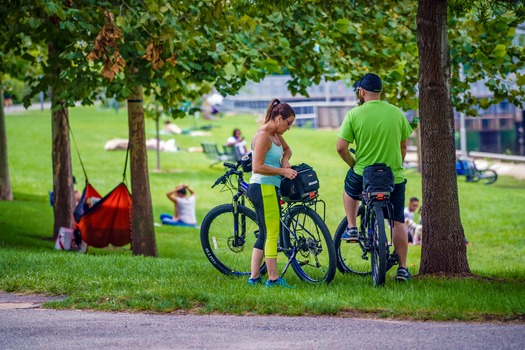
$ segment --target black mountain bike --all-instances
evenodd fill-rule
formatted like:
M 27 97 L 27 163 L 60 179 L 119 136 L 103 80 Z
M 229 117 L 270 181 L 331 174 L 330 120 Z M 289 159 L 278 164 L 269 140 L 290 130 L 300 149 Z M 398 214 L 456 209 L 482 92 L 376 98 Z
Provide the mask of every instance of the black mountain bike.
M 243 178 L 244 173 L 240 168 L 241 162 L 236 164 L 224 163 L 227 170 L 225 174 L 218 178 L 212 188 L 220 184 L 224 185 L 221 191 L 230 191 L 232 195 L 232 203 L 223 204 L 211 209 L 202 221 L 200 233 L 201 244 L 205 254 L 214 267 L 222 273 L 228 275 L 246 276 L 250 275 L 250 269 L 252 250 L 259 232 L 259 228 L 254 210 L 246 206 L 248 185 Z M 286 254 L 287 260 L 281 275 L 284 275 L 290 266 L 301 280 L 310 283 L 329 283 L 334 277 L 336 270 L 336 258 L 334 246 L 330 233 L 325 223 L 317 211 L 318 207 L 325 212 L 325 203 L 317 197 L 300 202 L 288 203 L 280 202 L 283 206 L 281 218 L 281 232 L 278 242 L 278 251 Z M 261 274 L 266 274 L 266 267 L 264 261 L 260 268 Z
M 392 246 L 393 206 L 390 201 L 390 193 L 386 192 L 363 192 L 362 197 L 362 204 L 359 209 L 357 218 L 358 224 L 359 238 L 357 242 L 352 242 L 342 241 L 341 237 L 347 226 L 348 222 L 346 216 L 340 223 L 335 234 L 334 241 L 337 259 L 337 266 L 341 273 L 352 273 L 360 275 L 367 275 L 372 274 L 373 280 L 375 286 L 382 286 L 385 282 L 387 270 L 398 263 L 398 258 L 394 251 L 391 255 L 390 250 Z

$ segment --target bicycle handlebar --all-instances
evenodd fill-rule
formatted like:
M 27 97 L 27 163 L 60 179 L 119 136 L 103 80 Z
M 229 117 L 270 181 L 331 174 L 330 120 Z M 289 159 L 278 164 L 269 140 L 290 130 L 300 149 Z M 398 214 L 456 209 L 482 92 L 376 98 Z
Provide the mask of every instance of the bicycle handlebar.
M 213 188 L 218 185 L 222 183 L 225 183 L 228 178 L 233 174 L 237 175 L 242 176 L 242 171 L 239 171 L 238 168 L 240 165 L 240 161 L 236 164 L 235 164 L 227 162 L 223 163 L 223 165 L 228 168 L 229 168 L 225 174 L 218 178 L 212 187 Z

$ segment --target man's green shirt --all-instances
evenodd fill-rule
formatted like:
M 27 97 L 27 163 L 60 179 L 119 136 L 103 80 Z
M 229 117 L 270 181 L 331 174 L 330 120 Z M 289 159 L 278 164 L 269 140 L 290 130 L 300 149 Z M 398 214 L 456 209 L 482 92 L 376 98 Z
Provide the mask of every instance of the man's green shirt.
M 356 151 L 355 155 L 356 159 L 356 163 L 354 167 L 354 172 L 361 176 L 365 167 L 375 163 L 384 163 L 391 167 L 395 177 L 395 183 L 398 184 L 404 181 L 403 162 L 400 145 L 402 141 L 408 139 L 412 132 L 412 129 L 404 114 L 399 108 L 384 101 L 376 100 L 372 100 L 352 109 L 347 113 L 339 131 L 339 137 L 355 145 Z

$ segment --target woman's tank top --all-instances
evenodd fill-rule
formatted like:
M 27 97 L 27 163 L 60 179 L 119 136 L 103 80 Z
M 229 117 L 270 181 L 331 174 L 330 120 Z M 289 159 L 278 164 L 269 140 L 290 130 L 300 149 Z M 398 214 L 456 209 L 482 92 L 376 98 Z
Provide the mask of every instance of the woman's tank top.
M 281 168 L 281 160 L 283 153 L 283 149 L 282 145 L 278 146 L 272 142 L 272 145 L 270 149 L 267 153 L 264 162 L 265 165 L 276 168 Z M 280 175 L 266 175 L 258 174 L 253 172 L 249 183 L 268 184 L 280 187 L 281 177 Z

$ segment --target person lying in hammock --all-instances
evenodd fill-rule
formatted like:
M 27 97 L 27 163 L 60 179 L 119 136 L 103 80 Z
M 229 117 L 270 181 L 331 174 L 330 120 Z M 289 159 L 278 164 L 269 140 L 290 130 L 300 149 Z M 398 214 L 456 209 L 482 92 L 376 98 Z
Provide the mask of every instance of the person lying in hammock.
M 175 207 L 174 210 L 175 215 L 163 214 L 160 217 L 162 224 L 166 225 L 195 227 L 197 226 L 195 211 L 196 198 L 195 193 L 187 184 L 181 184 L 171 191 L 167 193 L 167 197 L 173 202 Z

